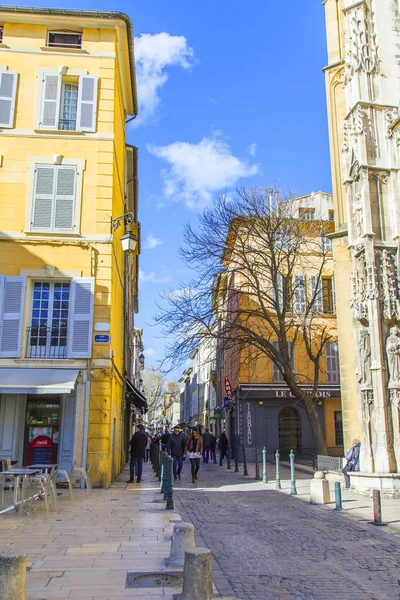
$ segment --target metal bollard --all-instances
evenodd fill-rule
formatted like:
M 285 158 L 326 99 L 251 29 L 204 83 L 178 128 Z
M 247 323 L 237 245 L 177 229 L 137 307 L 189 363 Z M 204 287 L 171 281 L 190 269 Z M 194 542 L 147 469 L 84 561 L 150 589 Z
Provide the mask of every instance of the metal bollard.
M 229 456 L 229 452 L 228 450 L 227 457 L 227 470 L 231 470 L 231 465 Z
M 219 466 L 221 467 L 223 463 L 222 462 L 222 453 L 220 449 L 219 460 Z
M 340 482 L 335 482 L 335 503 L 336 505 L 335 510 L 337 511 L 341 511 L 342 509 L 342 502 L 341 487 Z
M 373 490 L 373 505 L 374 517 L 374 521 L 370 522 L 370 524 L 378 526 L 386 526 L 387 524 L 382 521 L 381 502 L 380 491 L 378 490 Z
M 276 489 L 281 489 L 280 472 L 280 455 L 279 450 L 276 450 L 275 456 L 276 464 Z
M 260 479 L 259 461 L 258 458 L 258 449 L 256 446 L 255 451 L 255 481 L 259 481 Z
M 213 464 L 217 464 L 216 453 L 216 447 L 214 447 L 213 458 Z
M 243 453 L 243 474 L 244 476 L 248 476 L 247 463 L 246 458 L 246 454 L 244 446 L 242 447 Z
M 291 480 L 291 488 L 290 495 L 297 495 L 296 484 L 295 476 L 294 459 L 294 454 L 292 449 L 289 455 L 290 462 Z
M 161 470 L 161 480 L 160 493 L 161 493 L 165 494 L 167 486 L 167 463 L 165 454 L 162 455 Z
M 174 510 L 173 493 L 173 486 L 172 479 L 173 481 L 172 469 L 173 469 L 172 465 L 173 461 L 172 457 L 167 456 L 168 472 L 168 485 L 167 494 L 166 509 L 169 510 Z
M 239 464 L 238 459 L 239 447 L 236 447 L 235 456 L 234 458 L 235 462 L 235 467 L 234 472 L 237 473 L 239 472 Z
M 157 478 L 160 483 L 161 480 L 161 467 L 162 463 L 163 453 L 161 450 L 159 453 L 159 461 L 157 471 Z
M 265 446 L 262 451 L 263 459 L 263 483 L 268 483 L 267 474 L 267 458 L 266 460 L 267 452 Z

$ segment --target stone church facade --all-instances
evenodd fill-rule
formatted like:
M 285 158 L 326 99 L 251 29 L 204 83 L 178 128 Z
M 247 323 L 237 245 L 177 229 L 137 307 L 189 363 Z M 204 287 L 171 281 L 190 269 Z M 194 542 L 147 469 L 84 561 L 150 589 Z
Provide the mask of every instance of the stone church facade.
M 328 65 L 325 70 L 326 78 L 333 188 L 335 203 L 335 232 L 332 237 L 338 304 L 337 308 L 345 447 L 350 447 L 353 438 L 361 438 L 361 472 L 352 476 L 352 485 L 362 493 L 377 489 L 388 495 L 400 497 L 400 178 L 400 5 L 398 0 L 325 0 L 328 52 Z

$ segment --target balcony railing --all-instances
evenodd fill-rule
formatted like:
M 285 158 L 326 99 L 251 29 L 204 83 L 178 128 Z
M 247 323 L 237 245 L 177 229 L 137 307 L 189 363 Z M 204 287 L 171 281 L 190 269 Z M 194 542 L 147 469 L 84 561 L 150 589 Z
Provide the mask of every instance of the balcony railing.
M 72 131 L 76 131 L 76 127 L 77 123 L 76 119 L 60 119 L 58 129 L 61 130 Z
M 26 358 L 39 359 L 67 359 L 67 329 L 65 328 L 38 326 L 33 326 L 28 328 L 27 329 L 27 335 Z

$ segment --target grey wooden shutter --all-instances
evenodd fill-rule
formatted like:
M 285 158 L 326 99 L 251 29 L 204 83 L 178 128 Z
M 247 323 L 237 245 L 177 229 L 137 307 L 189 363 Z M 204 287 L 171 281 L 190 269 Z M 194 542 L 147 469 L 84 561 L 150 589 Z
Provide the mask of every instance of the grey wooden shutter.
M 4 71 L 0 71 L 0 127 L 5 128 L 13 128 L 14 122 L 15 103 L 18 74 L 14 72 Z
M 305 313 L 306 307 L 306 300 L 305 279 L 305 275 L 294 275 L 294 304 L 293 311 L 300 314 Z
M 3 287 L 0 337 L 0 357 L 5 357 L 16 358 L 20 357 L 22 330 L 23 307 L 24 303 L 25 285 L 25 277 L 4 277 L 2 287 Z
M 57 130 L 59 126 L 59 118 L 61 94 L 62 75 L 55 75 L 45 74 L 43 78 L 42 99 L 42 105 L 40 127 L 42 129 L 53 130 Z
M 280 383 L 284 382 L 283 376 L 279 368 L 275 363 L 276 362 L 272 361 L 272 379 L 274 383 Z M 273 341 L 272 343 L 274 347 L 278 352 L 279 350 L 279 342 L 277 341 Z
M 54 230 L 72 231 L 74 227 L 74 218 L 76 187 L 76 167 L 58 166 L 56 172 L 56 187 L 55 191 L 54 226 Z
M 276 310 L 277 307 L 282 308 L 283 288 L 283 277 L 281 273 L 278 273 L 276 279 L 277 279 L 278 297 L 279 298 L 276 298 L 275 289 L 273 283 L 272 281 L 271 283 L 271 296 L 273 303 L 273 310 Z
M 94 299 L 94 278 L 90 277 L 73 279 L 72 284 L 71 311 L 69 322 L 68 345 L 68 356 L 71 358 L 90 358 L 92 345 L 92 327 Z
M 44 231 L 51 230 L 53 222 L 54 198 L 55 179 L 56 167 L 51 165 L 37 165 L 35 169 L 34 199 L 33 204 L 31 227 L 32 231 L 39 230 Z
M 337 342 L 331 342 L 326 344 L 326 383 L 339 383 L 339 373 L 338 350 L 338 346 Z
M 79 80 L 78 103 L 78 118 L 77 129 L 81 131 L 96 132 L 97 94 L 98 96 L 98 78 L 89 76 L 81 76 Z
M 331 279 L 332 291 L 332 310 L 333 314 L 336 314 L 336 301 L 335 282 L 335 278 L 333 275 Z
M 314 300 L 312 308 L 312 312 L 317 313 L 323 313 L 323 307 L 322 284 L 322 278 L 316 275 L 312 275 L 311 278 L 311 293 Z

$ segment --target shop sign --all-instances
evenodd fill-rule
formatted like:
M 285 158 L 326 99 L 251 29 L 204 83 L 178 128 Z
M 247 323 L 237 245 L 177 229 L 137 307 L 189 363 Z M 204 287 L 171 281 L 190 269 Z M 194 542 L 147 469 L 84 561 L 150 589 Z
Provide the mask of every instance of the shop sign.
M 232 389 L 230 381 L 228 377 L 225 377 L 224 379 L 225 383 L 225 387 L 226 395 L 230 401 L 232 398 Z

